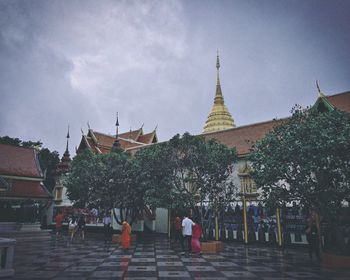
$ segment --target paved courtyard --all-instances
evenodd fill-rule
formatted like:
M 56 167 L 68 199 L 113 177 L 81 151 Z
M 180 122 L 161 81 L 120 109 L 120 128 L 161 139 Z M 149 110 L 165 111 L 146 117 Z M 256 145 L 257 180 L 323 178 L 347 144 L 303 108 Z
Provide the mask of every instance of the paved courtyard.
M 284 279 L 288 280 L 297 279 L 350 279 L 350 271 L 339 271 L 327 269 L 316 262 L 310 261 L 307 254 L 302 250 L 289 249 L 283 252 L 277 249 L 265 247 L 248 246 L 232 243 L 227 243 L 223 252 L 219 254 L 204 254 L 200 256 L 184 257 L 177 246 L 172 247 L 165 237 L 155 237 L 149 236 L 135 243 L 128 252 L 124 252 L 115 244 L 105 245 L 103 241 L 96 238 L 88 238 L 83 242 L 75 239 L 71 245 L 66 241 L 67 237 L 63 240 L 55 241 L 55 240 L 39 242 L 17 244 L 15 255 L 15 267 L 16 273 L 14 279 L 140 279 L 148 280 L 157 279 L 213 279 L 217 280 L 226 279 Z

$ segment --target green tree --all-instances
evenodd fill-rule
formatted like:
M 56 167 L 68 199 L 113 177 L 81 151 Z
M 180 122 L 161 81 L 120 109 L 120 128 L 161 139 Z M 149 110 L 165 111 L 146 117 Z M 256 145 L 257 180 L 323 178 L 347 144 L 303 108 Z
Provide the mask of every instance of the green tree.
M 74 205 L 78 207 L 84 207 L 92 205 L 106 209 L 107 208 L 111 209 L 118 208 L 120 212 L 120 220 L 116 219 L 119 224 L 124 220 L 128 219 L 132 222 L 136 216 L 142 209 L 144 205 L 142 189 L 135 184 L 134 176 L 135 172 L 133 159 L 130 154 L 117 149 L 109 154 L 94 154 L 88 150 L 78 155 L 73 159 L 70 172 L 63 182 L 67 189 L 67 194 L 69 199 L 74 202 Z
M 234 194 L 234 186 L 230 178 L 229 166 L 233 164 L 236 159 L 235 150 L 231 149 L 212 140 L 206 142 L 203 137 L 195 136 L 186 133 L 181 137 L 178 135 L 174 136 L 170 141 L 141 149 L 135 157 L 138 162 L 140 171 L 138 180 L 146 186 L 145 199 L 148 204 L 154 207 L 164 207 L 172 209 L 198 209 L 198 203 L 207 205 L 217 213 L 219 208 L 231 201 Z M 203 211 L 198 211 L 200 216 Z
M 337 223 L 342 203 L 350 200 L 350 114 L 334 110 L 321 113 L 315 109 L 303 110 L 295 107 L 292 117 L 286 120 L 280 125 L 276 127 L 263 138 L 254 145 L 250 158 L 253 166 L 253 178 L 262 191 L 263 196 L 266 202 L 271 208 L 293 202 L 297 202 L 302 207 L 314 210 L 331 223 Z
M 51 192 L 53 191 L 55 184 L 55 176 L 57 167 L 60 161 L 58 152 L 56 151 L 51 152 L 48 148 L 43 148 L 39 150 L 38 156 L 40 165 L 45 175 L 44 178 L 45 178 L 43 182 L 47 189 Z
M 62 180 L 67 189 L 67 195 L 69 199 L 73 202 L 76 207 L 85 207 L 93 203 L 100 204 L 100 200 L 92 200 L 92 197 L 95 191 L 97 190 L 105 184 L 104 167 L 99 157 L 98 157 L 89 150 L 85 150 L 85 151 L 81 153 L 74 157 L 73 161 L 71 162 L 70 171 L 67 176 Z

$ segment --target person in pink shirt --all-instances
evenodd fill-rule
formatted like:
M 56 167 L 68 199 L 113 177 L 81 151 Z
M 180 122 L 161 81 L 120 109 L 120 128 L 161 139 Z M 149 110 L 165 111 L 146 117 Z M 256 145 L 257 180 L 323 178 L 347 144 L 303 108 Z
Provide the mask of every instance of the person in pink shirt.
M 192 249 L 192 253 L 200 253 L 201 251 L 201 247 L 200 240 L 202 233 L 202 229 L 198 219 L 197 220 L 196 218 L 195 223 L 192 227 L 192 239 L 191 243 Z

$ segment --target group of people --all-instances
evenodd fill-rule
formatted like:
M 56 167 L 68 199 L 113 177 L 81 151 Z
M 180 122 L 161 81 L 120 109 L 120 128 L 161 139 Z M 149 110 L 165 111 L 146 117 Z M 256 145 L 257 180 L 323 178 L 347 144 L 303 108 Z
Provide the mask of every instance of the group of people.
M 84 215 L 81 215 L 77 218 L 73 216 L 70 217 L 68 223 L 68 230 L 70 238 L 70 242 L 71 240 L 72 242 L 75 235 L 76 234 L 82 238 L 83 241 L 85 238 L 85 229 L 86 223 Z M 59 211 L 55 218 L 56 235 L 56 239 L 60 238 L 59 237 L 62 233 L 62 229 L 64 218 L 64 214 L 60 211 Z
M 86 239 L 85 238 L 85 231 L 86 221 L 84 215 L 80 215 L 79 218 L 73 216 L 69 218 L 68 226 L 68 230 L 71 243 L 75 235 L 81 236 L 82 240 Z M 131 241 L 131 227 L 127 221 L 122 222 L 121 237 L 121 245 L 124 250 L 126 250 L 130 247 Z M 112 230 L 113 232 L 111 216 L 107 210 L 103 218 L 103 224 L 104 240 L 106 244 L 110 239 L 111 241 Z M 56 237 L 56 241 L 62 234 L 62 230 L 64 218 L 62 211 L 59 211 L 55 217 Z
M 182 248 L 186 255 L 193 253 L 201 253 L 201 247 L 200 240 L 202 233 L 202 229 L 200 223 L 196 218 L 194 221 L 188 216 L 190 215 L 185 215 L 183 219 L 179 216 L 176 217 L 174 226 L 175 228 L 175 239 L 174 237 L 175 244 L 178 240 Z

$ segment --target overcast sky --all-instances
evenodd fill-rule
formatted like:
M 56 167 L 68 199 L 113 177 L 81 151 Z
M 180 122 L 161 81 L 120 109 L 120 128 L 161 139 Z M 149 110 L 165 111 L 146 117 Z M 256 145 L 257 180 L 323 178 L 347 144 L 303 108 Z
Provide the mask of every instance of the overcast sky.
M 305 106 L 313 104 L 318 96 L 314 80 L 319 79 L 320 89 L 328 95 L 350 90 L 350 1 L 293 0 L 171 1 L 125 1 L 21 0 L 0 0 L 0 136 L 8 135 L 26 140 L 41 140 L 46 147 L 57 150 L 61 155 L 65 148 L 65 136 L 69 123 L 71 136 L 70 147 L 72 155 L 81 138 L 81 127 L 86 134 L 88 121 L 94 130 L 111 134 L 115 132 L 115 114 L 119 111 L 120 132 L 138 128 L 144 123 L 144 132 L 150 132 L 158 125 L 157 131 L 160 142 L 167 140 L 177 133 L 197 134 L 201 132 L 213 102 L 216 80 L 216 53 L 219 49 L 221 63 L 220 76 L 225 103 L 238 126 L 287 116 L 295 103 Z

